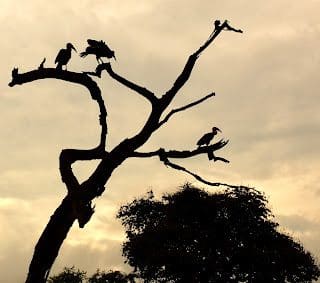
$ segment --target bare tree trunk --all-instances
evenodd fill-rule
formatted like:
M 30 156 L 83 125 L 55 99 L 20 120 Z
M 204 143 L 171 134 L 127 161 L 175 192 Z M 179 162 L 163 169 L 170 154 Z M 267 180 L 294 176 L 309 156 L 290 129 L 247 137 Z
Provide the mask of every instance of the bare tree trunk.
M 75 218 L 72 207 L 72 202 L 68 196 L 63 199 L 62 202 L 51 217 L 48 223 L 36 245 L 31 263 L 29 267 L 29 272 L 25 283 L 45 283 L 48 275 L 53 264 L 58 254 L 60 248 L 75 220 Z

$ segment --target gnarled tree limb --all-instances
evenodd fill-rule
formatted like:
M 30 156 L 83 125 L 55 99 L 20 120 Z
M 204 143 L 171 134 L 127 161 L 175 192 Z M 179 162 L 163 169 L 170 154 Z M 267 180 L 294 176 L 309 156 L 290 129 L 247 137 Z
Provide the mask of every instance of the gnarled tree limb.
M 88 75 L 84 74 L 62 70 L 58 70 L 54 68 L 41 68 L 28 72 L 19 74 L 18 69 L 14 68 L 12 72 L 12 80 L 9 84 L 10 88 L 16 85 L 20 85 L 38 80 L 50 78 L 57 79 L 82 85 L 86 87 L 89 91 L 93 100 L 97 101 L 100 110 L 99 119 L 99 123 L 101 126 L 101 130 L 100 141 L 97 147 L 93 149 L 85 150 L 66 149 L 61 152 L 60 157 L 59 165 L 61 177 L 63 181 L 66 185 L 69 192 L 75 193 L 79 188 L 79 184 L 76 177 L 74 175 L 71 166 L 76 160 L 83 160 L 102 159 L 105 154 L 105 147 L 107 131 L 107 125 L 106 121 L 107 113 L 103 98 L 102 98 L 100 89 L 95 81 L 92 80 Z

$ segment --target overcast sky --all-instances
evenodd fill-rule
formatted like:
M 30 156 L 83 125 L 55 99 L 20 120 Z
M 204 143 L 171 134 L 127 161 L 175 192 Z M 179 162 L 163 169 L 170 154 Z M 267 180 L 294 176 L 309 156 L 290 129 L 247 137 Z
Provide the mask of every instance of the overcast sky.
M 228 19 L 233 26 L 243 29 L 244 33 L 223 32 L 214 43 L 201 55 L 188 82 L 175 99 L 172 107 L 178 107 L 215 91 L 216 97 L 175 117 L 149 141 L 144 149 L 192 149 L 201 135 L 216 125 L 223 130 L 220 136 L 231 141 L 218 155 L 230 160 L 231 164 L 211 163 L 203 156 L 179 162 L 209 180 L 254 186 L 269 197 L 270 207 L 283 228 L 297 239 L 316 256 L 320 258 L 320 174 L 320 135 L 319 86 L 320 0 L 223 1 L 115 0 L 22 1 L 0 0 L 1 45 L 0 106 L 1 115 L 0 166 L 0 267 L 1 281 L 8 283 L 22 282 L 25 277 L 34 246 L 46 223 L 66 192 L 58 172 L 58 156 L 62 148 L 90 148 L 98 143 L 100 129 L 97 122 L 98 110 L 86 91 L 81 87 L 54 80 L 39 81 L 22 86 L 8 87 L 12 68 L 17 66 L 21 72 L 37 68 L 45 56 L 45 67 L 52 67 L 58 50 L 71 41 L 79 52 L 85 50 L 87 38 L 105 40 L 116 53 L 117 62 L 112 63 L 115 71 L 161 95 L 170 87 L 183 67 L 187 57 L 203 43 L 212 31 L 214 19 Z M 128 160 L 112 176 L 103 197 L 97 201 L 96 214 L 83 230 L 74 225 L 55 264 L 53 272 L 58 272 L 65 266 L 74 265 L 91 273 L 97 268 L 103 269 L 118 268 L 126 271 L 120 249 L 124 236 L 121 224 L 114 218 L 119 206 L 152 189 L 158 197 L 162 192 L 173 191 L 186 181 L 197 183 L 189 176 L 170 170 L 155 158 L 147 160 Z M 141 97 L 104 75 L 98 82 L 101 86 L 108 111 L 109 140 L 108 149 L 139 131 L 149 112 L 149 105 Z M 90 71 L 96 69 L 95 57 L 80 58 L 75 52 L 67 68 L 76 71 Z M 86 178 L 95 165 L 82 162 L 73 167 L 81 180 Z

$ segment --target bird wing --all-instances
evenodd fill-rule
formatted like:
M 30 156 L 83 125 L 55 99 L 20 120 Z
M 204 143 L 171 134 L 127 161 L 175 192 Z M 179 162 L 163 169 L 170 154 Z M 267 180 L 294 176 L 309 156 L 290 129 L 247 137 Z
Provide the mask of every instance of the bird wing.
M 96 47 L 100 47 L 104 45 L 105 44 L 101 41 L 94 40 L 92 39 L 88 39 L 87 42 L 90 46 L 98 48 Z
M 211 133 L 207 133 L 205 134 L 198 140 L 197 145 L 202 145 L 208 143 L 208 140 L 210 143 L 211 138 L 212 140 Z
M 57 55 L 55 60 L 55 64 L 56 63 L 60 62 L 62 57 L 63 57 L 64 50 L 62 48 Z
M 101 49 L 108 53 L 111 53 L 112 51 L 105 42 L 101 40 L 101 41 L 94 40 L 92 39 L 88 39 L 87 41 L 88 43 L 91 47 Z

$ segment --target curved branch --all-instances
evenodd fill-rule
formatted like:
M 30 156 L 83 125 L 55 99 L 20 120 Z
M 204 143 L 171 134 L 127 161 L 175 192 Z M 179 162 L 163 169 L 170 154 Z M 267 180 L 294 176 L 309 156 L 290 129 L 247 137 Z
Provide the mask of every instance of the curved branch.
M 230 185 L 225 183 L 215 182 L 211 182 L 204 179 L 200 176 L 181 166 L 176 164 L 169 161 L 168 161 L 164 163 L 165 165 L 177 170 L 185 172 L 192 176 L 197 180 L 207 185 L 212 186 L 225 186 L 231 188 L 237 188 L 240 186 L 236 185 Z
M 114 79 L 125 86 L 135 91 L 141 95 L 148 100 L 152 104 L 156 104 L 154 103 L 158 102 L 158 98 L 155 96 L 153 92 L 144 87 L 142 87 L 133 82 L 130 81 L 123 77 L 119 75 L 113 71 L 110 63 L 103 63 L 98 65 L 95 72 L 85 72 L 85 74 L 87 74 L 97 76 L 100 78 L 103 70 L 106 70 L 109 75 Z
M 183 111 L 187 109 L 197 105 L 214 96 L 215 96 L 215 93 L 211 93 L 206 96 L 198 100 L 184 106 L 176 109 L 171 110 L 165 117 L 162 121 L 159 122 L 158 127 L 159 128 L 170 119 L 172 115 L 176 114 L 178 112 Z
M 100 142 L 96 148 L 87 150 L 66 149 L 61 152 L 59 161 L 60 165 L 59 167 L 62 180 L 66 185 L 69 192 L 73 193 L 79 189 L 79 183 L 72 170 L 71 165 L 78 160 L 89 160 L 103 158 L 105 154 L 105 149 L 107 130 L 107 125 L 106 121 L 107 113 L 100 89 L 95 81 L 92 80 L 88 75 L 79 73 L 62 70 L 58 70 L 54 68 L 42 68 L 28 72 L 19 74 L 17 68 L 14 68 L 12 72 L 12 80 L 9 84 L 10 88 L 16 85 L 20 85 L 42 79 L 51 78 L 67 81 L 85 86 L 89 91 L 93 100 L 97 101 L 100 110 L 99 121 L 101 128 Z
M 77 179 L 74 175 L 72 169 L 72 164 L 77 161 L 81 161 L 98 159 L 102 159 L 109 154 L 101 148 L 97 147 L 97 148 L 87 150 L 71 149 L 63 149 L 60 154 L 59 161 L 59 167 L 62 181 L 66 184 L 69 192 L 72 193 L 76 193 L 80 186 L 80 185 Z

